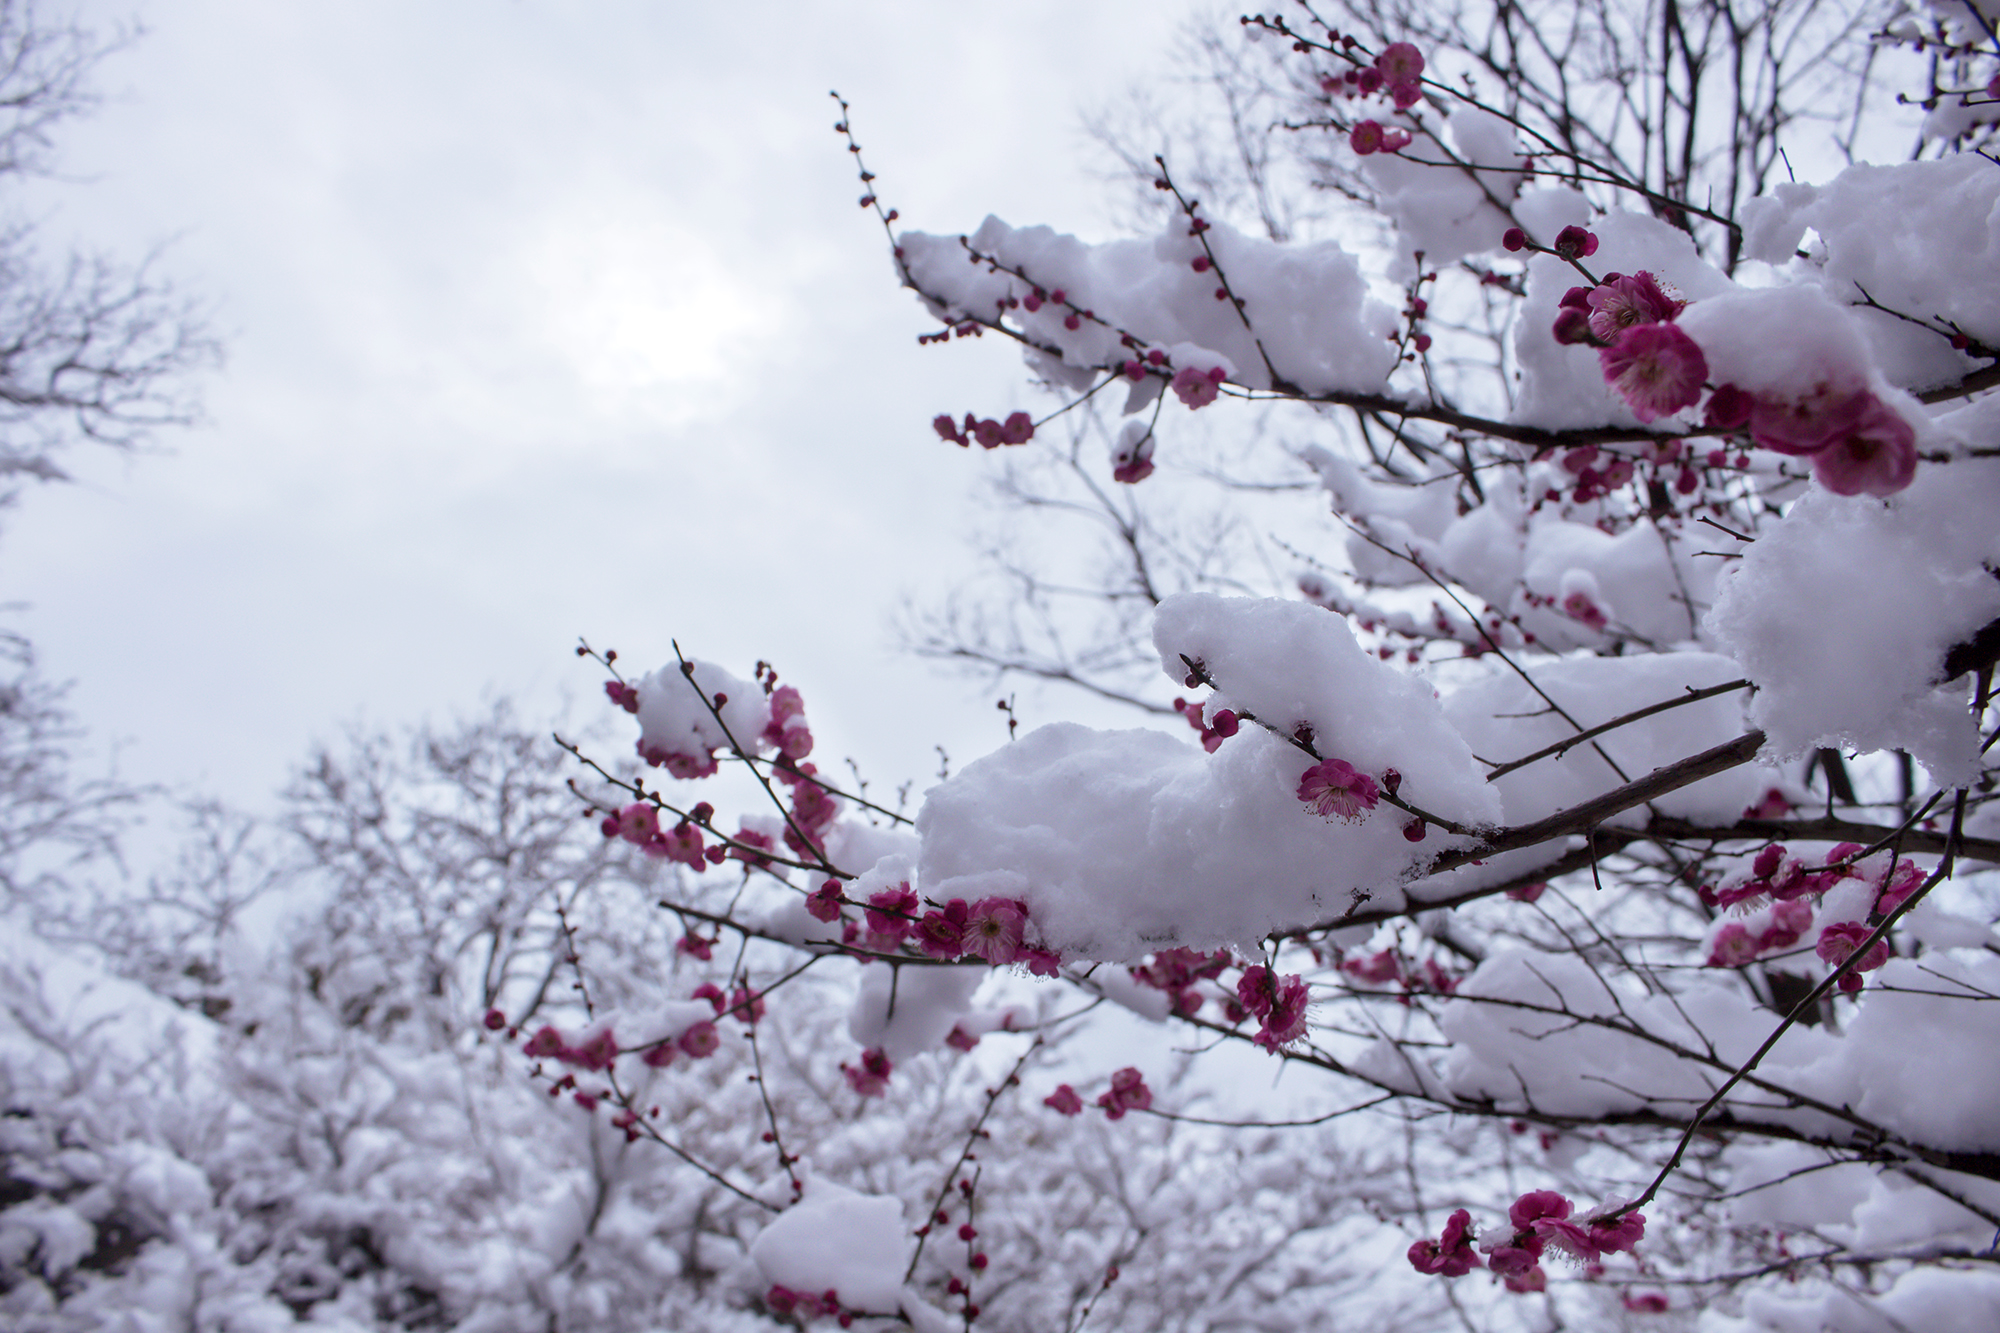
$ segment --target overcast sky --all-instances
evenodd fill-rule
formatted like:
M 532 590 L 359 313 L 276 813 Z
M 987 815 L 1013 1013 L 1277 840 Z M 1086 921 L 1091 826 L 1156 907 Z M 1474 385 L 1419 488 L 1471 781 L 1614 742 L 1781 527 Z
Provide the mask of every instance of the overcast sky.
M 52 677 L 75 679 L 74 707 L 100 742 L 117 742 L 124 776 L 258 802 L 309 749 L 348 723 L 389 724 L 472 711 L 488 693 L 514 694 L 532 718 L 598 686 L 569 652 L 579 632 L 648 666 L 682 647 L 743 672 L 764 656 L 804 689 L 823 758 L 853 754 L 885 785 L 934 770 L 936 741 L 962 761 L 1005 738 L 989 694 L 893 651 L 887 622 L 904 592 L 943 586 L 964 563 L 968 502 L 981 462 L 935 439 L 933 413 L 1029 405 L 1019 359 L 997 345 L 916 348 L 925 317 L 895 285 L 880 233 L 864 213 L 827 89 L 845 93 L 885 198 L 925 230 L 964 231 L 989 212 L 1103 236 L 1110 212 L 1079 115 L 1153 72 L 1194 3 L 1122 0 L 771 6 L 751 11 L 671 0 L 359 0 L 338 6 L 178 0 L 172 4 L 79 6 L 100 30 L 135 16 L 148 31 L 100 70 L 105 107 L 62 139 L 63 180 L 37 187 L 27 203 L 50 244 L 162 253 L 160 269 L 206 306 L 229 361 L 206 385 L 207 422 L 137 460 L 71 455 L 81 484 L 35 489 L 5 522 L 0 591 Z

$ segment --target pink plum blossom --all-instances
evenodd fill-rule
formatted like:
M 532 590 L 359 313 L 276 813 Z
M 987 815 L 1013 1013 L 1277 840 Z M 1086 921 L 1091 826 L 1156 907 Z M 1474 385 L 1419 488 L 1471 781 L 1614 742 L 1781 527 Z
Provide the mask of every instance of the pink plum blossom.
M 1217 366 L 1207 370 L 1198 370 L 1193 367 L 1185 367 L 1178 371 L 1171 382 L 1171 388 L 1188 409 L 1198 409 L 1216 401 L 1220 386 L 1228 376 L 1222 367 Z
M 705 868 L 705 848 L 699 831 L 685 818 L 672 829 L 659 834 L 647 848 L 649 852 L 656 850 L 668 859 L 698 870 Z
M 880 1048 L 869 1048 L 863 1051 L 859 1066 L 851 1066 L 843 1062 L 839 1067 L 853 1090 L 862 1097 L 880 1097 L 885 1094 L 894 1064 Z
M 1914 429 L 1901 415 L 1870 394 L 1856 416 L 1834 431 L 1824 445 L 1812 455 L 1814 475 L 1829 491 L 1842 495 L 1868 494 L 1884 498 L 1906 488 L 1914 477 L 1917 461 Z
M 1307 769 L 1300 778 L 1296 795 L 1316 814 L 1329 820 L 1337 818 L 1350 822 L 1356 821 L 1377 805 L 1379 797 L 1376 781 L 1338 758 L 1325 760 Z
M 1711 429 L 1732 431 L 1740 428 L 1750 421 L 1755 401 L 1752 396 L 1733 384 L 1724 384 L 1713 392 L 1704 410 L 1704 425 Z
M 718 771 L 718 764 L 713 752 L 705 751 L 695 755 L 682 754 L 655 744 L 649 744 L 642 739 L 636 748 L 643 761 L 653 767 L 663 767 L 675 778 L 689 780 L 712 776 Z
M 1638 324 L 1623 331 L 1616 344 L 1599 352 L 1604 377 L 1642 422 L 1649 422 L 1696 404 L 1709 371 L 1701 349 L 1676 325 L 1669 323 Z
M 1799 398 L 1783 399 L 1760 395 L 1753 400 L 1748 420 L 1752 437 L 1758 445 L 1793 457 L 1815 454 L 1839 436 L 1859 425 L 1874 397 L 1865 391 L 1850 392 L 1823 381 L 1811 392 Z
M 1126 1067 L 1113 1075 L 1110 1089 L 1098 1097 L 1097 1104 L 1105 1110 L 1107 1119 L 1114 1120 L 1120 1119 L 1130 1110 L 1144 1110 L 1151 1106 L 1152 1094 L 1145 1084 L 1141 1071 L 1134 1067 Z
M 1606 344 L 1616 343 L 1623 330 L 1639 325 L 1671 321 L 1685 305 L 1662 292 L 1651 272 L 1643 271 L 1609 278 L 1586 295 L 1591 332 Z
M 702 1058 L 712 1054 L 720 1045 L 719 1035 L 713 1021 L 703 1020 L 692 1025 L 683 1032 L 678 1039 L 679 1049 L 692 1058 Z
M 1561 345 L 1571 345 L 1595 343 L 1595 336 L 1591 330 L 1589 317 L 1585 311 L 1574 307 L 1564 307 L 1559 310 L 1552 327 L 1552 337 Z
M 914 928 L 920 903 L 916 894 L 906 881 L 892 888 L 877 891 L 869 897 L 866 918 L 870 946 L 878 950 L 894 949 Z
M 1425 58 L 1413 43 L 1399 41 L 1387 45 L 1375 58 L 1374 64 L 1388 84 L 1413 83 L 1419 79 L 1425 67 Z
M 927 912 L 917 924 L 915 933 L 918 945 L 929 956 L 945 960 L 956 959 L 965 952 L 965 935 L 970 907 L 961 899 L 953 899 L 941 909 Z
M 1264 1023 L 1254 1038 L 1256 1044 L 1271 1051 L 1303 1037 L 1307 1027 L 1308 990 L 1304 977 L 1293 975 L 1279 980 L 1262 1016 Z
M 1597 1250 L 1605 1254 L 1631 1251 L 1643 1237 L 1645 1229 L 1645 1218 L 1642 1212 L 1629 1211 L 1612 1218 L 1600 1217 L 1589 1219 L 1587 1223 L 1591 1240 Z
M 1365 958 L 1344 958 L 1339 965 L 1341 971 L 1358 981 L 1373 984 L 1390 984 L 1402 978 L 1402 962 L 1393 950 L 1383 949 Z
M 1748 927 L 1741 922 L 1730 922 L 1721 927 L 1712 944 L 1707 965 L 1713 967 L 1739 967 L 1755 961 L 1760 951 L 1757 939 L 1750 934 Z
M 1823 927 L 1816 949 L 1818 956 L 1831 967 L 1838 967 L 1852 957 L 1862 946 L 1874 931 L 1863 922 L 1839 922 Z M 1887 939 L 1876 942 L 1849 971 L 1843 973 L 1838 984 L 1842 991 L 1850 993 L 1861 990 L 1864 984 L 1859 974 L 1880 968 L 1890 956 Z
M 1059 954 L 1046 949 L 1035 947 L 1025 947 L 1017 960 L 1025 965 L 1031 975 L 1046 978 L 1055 978 L 1059 973 L 1061 961 Z
M 1529 1230 L 1537 1221 L 1547 1218 L 1560 1220 L 1570 1217 L 1574 1206 L 1568 1198 L 1555 1190 L 1537 1190 L 1524 1193 L 1509 1207 L 1509 1222 L 1519 1231 Z
M 1083 1109 L 1083 1103 L 1071 1085 L 1065 1083 L 1057 1086 L 1053 1093 L 1044 1099 L 1043 1104 L 1065 1116 L 1077 1116 Z
M 1016 901 L 996 897 L 981 900 L 970 907 L 962 937 L 962 947 L 966 952 L 977 956 L 994 966 L 1002 966 L 1016 961 L 1021 951 L 1027 915 L 1024 905 Z
M 1408 1249 L 1407 1256 L 1411 1264 L 1420 1273 L 1450 1277 L 1460 1276 L 1483 1264 L 1473 1246 L 1469 1210 L 1458 1209 L 1448 1219 L 1439 1240 L 1419 1240 Z
M 1778 902 L 1772 910 L 1771 922 L 1755 940 L 1759 953 L 1790 948 L 1797 944 L 1811 924 L 1813 916 L 1813 908 L 1802 899 Z
M 839 919 L 843 895 L 838 881 L 828 880 L 816 891 L 806 898 L 806 911 L 816 920 L 829 923 Z
M 618 830 L 621 837 L 630 842 L 643 846 L 659 832 L 656 808 L 644 802 L 636 802 L 623 807 L 618 816 Z
M 1565 258 L 1587 258 L 1595 254 L 1600 243 L 1595 234 L 1580 226 L 1570 225 L 1561 229 L 1557 236 L 1553 247 L 1556 253 Z
M 1156 437 L 1149 431 L 1128 447 L 1122 445 L 1114 450 L 1112 457 L 1114 481 L 1126 484 L 1136 484 L 1151 475 L 1154 470 L 1153 456 L 1156 445 Z
M 1608 618 L 1603 610 L 1585 589 L 1574 589 L 1565 596 L 1562 603 L 1562 609 L 1565 615 L 1592 630 L 1602 631 L 1608 625 Z
M 1895 912 L 1919 888 L 1927 877 L 1925 872 L 1912 861 L 1903 860 L 1898 862 L 1887 883 L 1881 888 L 1876 905 L 1876 910 L 1885 915 Z

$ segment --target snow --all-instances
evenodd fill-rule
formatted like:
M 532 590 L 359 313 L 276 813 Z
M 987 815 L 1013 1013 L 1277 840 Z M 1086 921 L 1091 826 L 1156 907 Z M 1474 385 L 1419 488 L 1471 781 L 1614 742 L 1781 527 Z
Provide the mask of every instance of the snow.
M 1702 347 L 1715 381 L 1780 398 L 1803 399 L 1824 383 L 1843 393 L 1869 387 L 1872 359 L 1865 339 L 1845 310 L 1816 285 L 1790 285 L 1765 289 L 1732 291 L 1689 305 L 1676 322 Z
M 1848 306 L 1871 298 L 1890 310 L 1959 329 L 1990 346 L 2000 342 L 2000 176 L 1986 159 L 1968 152 L 1941 160 L 1850 166 L 1824 186 L 1782 185 L 1747 210 L 1746 245 L 1753 257 L 1786 266 L 1785 277 L 1822 285 L 1832 299 Z M 1851 316 L 1891 383 L 1919 389 L 1961 378 L 1978 363 L 1949 347 L 1946 338 L 1885 313 L 1856 309 Z M 1793 257 L 1808 228 L 1819 237 L 1809 259 Z M 1793 326 L 1790 337 L 1812 336 L 1814 326 Z
M 1401 153 L 1377 153 L 1361 159 L 1361 170 L 1376 190 L 1381 209 L 1395 222 L 1400 238 L 1399 260 L 1407 266 L 1410 253 L 1422 251 L 1426 268 L 1451 263 L 1472 254 L 1497 248 L 1510 221 L 1491 200 L 1511 201 L 1521 186 L 1519 168 L 1524 162 L 1511 127 L 1499 117 L 1482 109 L 1465 107 L 1444 118 L 1450 149 L 1432 134 L 1419 131 Z M 1553 230 L 1542 241 L 1553 242 Z M 1570 221 L 1582 221 L 1581 211 Z
M 1759 536 L 1724 581 L 1706 627 L 1758 687 L 1749 716 L 1769 737 L 1764 757 L 1782 760 L 1826 744 L 1865 751 L 1907 748 L 1939 784 L 1957 784 L 1975 772 L 1978 732 L 1966 705 L 1965 684 L 1937 684 L 1946 650 L 2000 614 L 2000 584 L 1982 566 L 2000 566 L 2000 460 L 1964 460 L 1922 465 L 1912 486 L 1886 502 L 1811 490 Z
M 1397 325 L 1394 312 L 1370 296 L 1356 258 L 1334 242 L 1281 246 L 1215 222 L 1204 236 L 1231 291 L 1242 300 L 1255 333 L 1246 329 L 1231 302 L 1216 300 L 1217 273 L 1191 267 L 1205 252 L 1181 219 L 1156 238 L 1092 244 L 1048 227 L 1015 228 L 990 216 L 967 241 L 978 252 L 1028 276 L 1029 282 L 969 261 L 960 237 L 904 232 L 898 241 L 911 278 L 942 318 L 992 320 L 1005 300 L 1061 290 L 1069 303 L 1009 310 L 1008 317 L 1036 344 L 1059 349 L 1064 367 L 1115 370 L 1133 354 L 1120 342 L 1127 332 L 1147 347 L 1172 352 L 1168 367 L 1230 365 L 1234 382 L 1257 388 L 1271 387 L 1264 354 L 1280 377 L 1308 393 L 1380 392 L 1396 361 L 1388 338 Z M 1064 327 L 1071 306 L 1096 314 L 1073 330 Z
M 874 962 L 864 965 L 848 1025 L 851 1037 L 864 1048 L 880 1048 L 895 1062 L 935 1048 L 972 1012 L 971 998 L 992 971 L 984 966 L 898 966 Z
M 1520 676 L 1497 661 L 1483 667 L 1481 677 L 1455 688 L 1445 700 L 1445 713 L 1477 756 L 1498 764 L 1521 758 L 1634 710 L 1742 677 L 1736 663 L 1715 653 L 1683 652 L 1620 657 L 1575 656 L 1534 665 L 1535 692 Z M 1495 783 L 1508 825 L 1523 824 L 1575 805 L 1671 763 L 1735 739 L 1745 731 L 1741 693 L 1729 693 L 1664 711 L 1501 776 Z M 1746 766 L 1712 776 L 1654 800 L 1653 809 L 1695 821 L 1733 824 L 1769 785 L 1769 777 Z M 1649 811 L 1643 806 L 1610 820 L 1614 825 L 1643 826 Z M 1576 725 L 1549 711 L 1549 700 L 1564 708 Z
M 803 1198 L 764 1228 L 750 1246 L 751 1257 L 770 1283 L 813 1295 L 835 1290 L 844 1307 L 882 1313 L 894 1312 L 901 1305 L 903 1272 L 909 1249 L 908 1231 L 898 1199 L 866 1195 L 814 1176 L 807 1181 Z
M 635 682 L 639 701 L 637 716 L 641 729 L 641 747 L 699 759 L 733 744 L 752 754 L 760 749 L 762 733 L 769 722 L 769 707 L 762 689 L 708 662 L 692 661 L 692 677 L 683 673 L 678 663 L 669 664 Z M 705 699 L 712 702 L 720 694 L 727 699 L 715 713 L 720 713 L 720 725 Z
M 1331 824 L 1303 806 L 1296 787 L 1313 758 L 1260 727 L 1248 724 L 1210 755 L 1175 735 L 1149 730 L 1103 731 L 1060 722 L 1031 732 L 931 789 L 919 818 L 922 891 L 932 899 L 1008 896 L 1023 900 L 1045 945 L 1071 958 L 1129 962 L 1166 947 L 1253 949 L 1266 932 L 1335 916 L 1358 900 L 1400 902 L 1400 883 L 1452 841 L 1434 828 L 1422 844 L 1404 839 L 1405 815 L 1384 803 L 1354 824 Z M 1156 644 L 1171 675 L 1185 675 L 1181 653 L 1202 661 L 1219 686 L 1207 708 L 1251 713 L 1286 732 L 1309 724 L 1320 752 L 1378 776 L 1391 766 L 1401 770 L 1405 800 L 1466 825 L 1492 823 L 1501 809 L 1428 686 L 1381 663 L 1361 648 L 1342 617 L 1302 602 L 1188 594 L 1167 599 L 1156 612 Z

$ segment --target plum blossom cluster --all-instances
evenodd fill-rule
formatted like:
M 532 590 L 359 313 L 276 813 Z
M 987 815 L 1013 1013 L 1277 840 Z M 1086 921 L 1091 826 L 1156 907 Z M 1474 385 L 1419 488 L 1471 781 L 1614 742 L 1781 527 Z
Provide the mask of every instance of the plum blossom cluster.
M 1419 993 L 1452 995 L 1457 989 L 1461 980 L 1431 957 L 1409 965 L 1395 950 L 1386 948 L 1370 954 L 1356 954 L 1341 958 L 1337 964 L 1338 970 L 1356 983 L 1374 986 L 1401 986 L 1408 1004 L 1408 996 Z
M 1238 983 L 1236 994 L 1240 1004 L 1260 1021 L 1260 1027 L 1253 1040 L 1259 1046 L 1272 1052 L 1303 1037 L 1306 1031 L 1306 1014 L 1309 1001 L 1308 987 L 1303 977 L 1291 974 L 1280 978 L 1267 966 L 1257 965 L 1245 969 Z
M 854 1092 L 863 1097 L 874 1098 L 883 1096 L 886 1092 L 894 1064 L 880 1047 L 871 1047 L 863 1051 L 858 1065 L 850 1065 L 844 1062 L 839 1067 Z
M 1513 1292 L 1522 1293 L 1545 1290 L 1547 1276 L 1540 1263 L 1549 1247 L 1580 1264 L 1595 1265 L 1606 1254 L 1632 1251 L 1645 1232 L 1645 1218 L 1639 1211 L 1607 1211 L 1591 1219 L 1572 1220 L 1574 1205 L 1564 1195 L 1550 1189 L 1525 1192 L 1508 1210 L 1512 1231 L 1476 1245 L 1469 1210 L 1459 1209 L 1450 1216 L 1438 1240 L 1422 1239 L 1411 1245 L 1407 1257 L 1417 1272 L 1446 1277 L 1462 1276 L 1485 1265 Z
M 1374 119 L 1366 119 L 1357 123 L 1349 132 L 1349 145 L 1358 156 L 1366 156 L 1380 152 L 1395 153 L 1408 146 L 1413 140 L 1409 131 L 1398 128 L 1386 128 Z
M 1205 752 L 1212 753 L 1227 739 L 1235 735 L 1240 728 L 1240 720 L 1233 710 L 1219 709 L 1212 720 L 1204 718 L 1204 708 L 1199 704 L 1177 697 L 1173 702 L 1173 710 L 1183 714 L 1190 727 L 1197 731 Z
M 1917 464 L 1916 433 L 1907 419 L 1867 388 L 1845 387 L 1824 381 L 1803 397 L 1790 398 L 1748 393 L 1732 384 L 1723 384 L 1710 396 L 1704 423 L 1713 430 L 1747 430 L 1755 443 L 1780 454 L 1810 458 L 1817 481 L 1835 494 L 1888 496 L 1905 489 L 1914 478 Z
M 1708 962 L 1711 967 L 1742 967 L 1768 954 L 1797 947 L 1812 929 L 1816 915 L 1813 906 L 1838 885 L 1857 881 L 1872 891 L 1865 898 L 1871 916 L 1879 917 L 1894 912 L 1925 883 L 1926 873 L 1916 862 L 1879 856 L 1856 860 L 1865 850 L 1857 844 L 1843 842 L 1832 849 L 1821 866 L 1810 866 L 1787 854 L 1782 845 L 1772 844 L 1759 851 L 1747 876 L 1717 888 L 1703 887 L 1702 898 L 1716 907 L 1752 910 L 1749 918 L 1725 922 L 1712 938 Z M 1846 962 L 1869 941 L 1874 929 L 1860 920 L 1835 920 L 1820 926 L 1814 949 L 1820 959 L 1833 968 Z M 1837 984 L 1844 993 L 1856 993 L 1866 985 L 1859 974 L 1880 968 L 1890 957 L 1887 939 L 1871 944 Z
M 1128 1111 L 1150 1109 L 1152 1102 L 1152 1092 L 1146 1085 L 1141 1071 L 1135 1067 L 1125 1067 L 1112 1075 L 1110 1087 L 1096 1099 L 1096 1103 L 1104 1112 L 1108 1120 L 1121 1120 Z M 1044 1105 L 1068 1118 L 1082 1114 L 1084 1104 L 1081 1097 L 1069 1083 L 1062 1083 L 1042 1101 Z
M 1037 976 L 1055 976 L 1061 960 L 1057 953 L 1028 942 L 1029 914 L 1025 904 L 1013 898 L 991 897 L 970 902 L 959 897 L 925 908 L 925 903 L 906 881 L 871 894 L 864 905 L 865 928 L 850 920 L 844 942 L 878 953 L 894 953 L 911 944 L 922 955 L 941 962 L 975 961 L 996 967 L 1020 964 Z M 841 919 L 843 905 L 850 902 L 838 882 L 830 880 L 808 898 L 807 909 L 815 918 L 829 923 Z
M 1211 981 L 1236 962 L 1228 950 L 1220 950 L 1211 954 L 1185 948 L 1175 948 L 1155 953 L 1148 962 L 1129 968 L 1131 976 L 1142 985 L 1161 991 L 1169 996 L 1173 1013 L 1185 1017 L 1200 1012 L 1205 998 L 1197 988 L 1200 982 Z M 1232 1007 L 1232 1021 L 1240 1021 L 1244 1014 L 1235 1012 Z
M 1425 57 L 1413 43 L 1395 42 L 1387 45 L 1376 56 L 1372 65 L 1355 67 L 1337 75 L 1325 75 L 1320 82 L 1321 91 L 1329 97 L 1353 98 L 1371 96 L 1384 91 L 1397 109 L 1407 109 L 1421 99 L 1421 76 L 1426 64 Z M 1353 38 L 1344 41 L 1352 50 Z
M 842 1328 L 852 1327 L 856 1313 L 842 1307 L 836 1290 L 831 1289 L 818 1293 L 796 1291 L 779 1284 L 774 1284 L 764 1294 L 763 1301 L 766 1308 L 773 1314 L 783 1318 L 794 1318 L 802 1324 L 824 1317 L 834 1317 Z
M 614 814 L 607 815 L 600 823 L 601 832 L 608 839 L 620 838 L 638 847 L 648 855 L 675 861 L 697 871 L 719 864 L 727 857 L 728 850 L 723 844 L 705 845 L 692 817 L 684 817 L 670 829 L 662 830 L 659 819 L 659 808 L 649 802 L 632 802 Z
M 966 448 L 975 441 L 983 448 L 992 449 L 1007 445 L 1022 445 L 1033 439 L 1035 427 L 1031 416 L 1022 410 L 1008 415 L 1004 421 L 978 417 L 972 413 L 966 413 L 961 423 L 945 413 L 935 417 L 932 424 L 935 431 L 944 440 Z
M 1107 1119 L 1115 1121 L 1122 1118 L 1128 1111 L 1150 1109 L 1152 1102 L 1152 1093 L 1145 1083 L 1141 1071 L 1134 1067 L 1126 1067 L 1113 1074 L 1110 1088 L 1098 1097 L 1097 1103 L 1105 1112 Z
M 1718 431 L 1747 430 L 1754 443 L 1783 455 L 1811 458 L 1816 479 L 1836 494 L 1888 496 L 1909 486 L 1917 465 L 1916 433 L 1909 421 L 1867 387 L 1823 382 L 1801 397 L 1751 393 L 1726 381 L 1713 388 L 1704 411 L 1704 427 Z M 1687 303 L 1663 289 L 1653 274 L 1643 270 L 1630 274 L 1608 273 L 1594 287 L 1574 286 L 1563 295 L 1551 332 L 1558 343 L 1596 347 L 1604 379 L 1644 423 L 1697 406 L 1712 374 L 1700 345 L 1674 322 Z M 1684 468 L 1676 488 L 1687 495 L 1699 486 L 1692 468 Z M 1606 479 L 1603 485 L 1579 487 L 1579 500 L 1622 483 Z M 1572 246 L 1583 256 L 1596 248 L 1594 235 L 1588 247 Z M 1508 233 L 1510 245 L 1519 229 Z

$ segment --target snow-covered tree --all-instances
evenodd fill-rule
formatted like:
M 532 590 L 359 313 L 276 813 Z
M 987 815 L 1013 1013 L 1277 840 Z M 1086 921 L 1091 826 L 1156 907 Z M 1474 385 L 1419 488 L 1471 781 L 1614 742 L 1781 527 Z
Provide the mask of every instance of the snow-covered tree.
M 1036 512 L 1081 513 L 1105 535 L 1096 568 L 1065 579 L 1033 536 L 1001 573 L 1021 602 L 918 627 L 932 652 L 1075 684 L 1195 731 L 1040 726 L 938 784 L 909 823 L 815 768 L 803 695 L 761 664 L 749 680 L 690 657 L 608 684 L 657 780 L 594 767 L 582 790 L 606 836 L 742 888 L 719 913 L 693 889 L 669 897 L 690 951 L 733 960 L 721 1006 L 781 1011 L 796 976 L 858 958 L 846 1078 L 865 1097 L 900 1098 L 907 1063 L 946 1042 L 1009 1041 L 1006 1004 L 1104 1000 L 1148 1012 L 1206 1051 L 1258 1048 L 1293 1075 L 1267 1121 L 1346 1121 L 1349 1143 L 1397 1148 L 1405 1183 L 1371 1201 L 1414 1289 L 1446 1292 L 1435 1319 L 1477 1329 L 1690 1321 L 1718 1330 L 1990 1327 L 2000 1315 L 2000 1123 L 1993 1119 L 1996 947 L 1992 670 L 2000 643 L 2000 179 L 1990 148 L 2000 108 L 2000 9 L 1950 0 L 1909 11 L 1710 3 L 1287 7 L 1200 47 L 1227 127 L 1141 164 L 1154 200 L 1144 235 L 1102 243 L 992 218 L 963 236 L 901 229 L 842 106 L 839 124 L 906 283 L 940 322 L 924 341 L 1011 338 L 1056 401 L 1049 411 L 939 414 L 935 433 L 981 460 L 1046 451 L 1006 484 Z M 811 1180 L 776 1160 L 750 1190 L 787 1207 L 751 1249 L 778 1302 L 803 1315 L 864 1312 L 924 1327 L 984 1323 L 978 1292 L 902 1286 L 933 1226 L 925 1199 L 887 1178 L 859 1198 L 811 1190 L 838 1152 L 795 1131 L 773 1087 L 768 1131 L 814 1163 Z M 659 1007 L 531 1037 L 530 1052 L 605 1079 L 626 1117 L 621 1071 L 680 1057 L 701 1016 Z M 1087 1113 L 1121 1124 L 1172 1111 L 1162 1053 L 1081 1072 L 1042 1099 L 1053 1126 Z M 1218 1285 L 1189 1271 L 1178 1305 L 1208 1311 Z M 1202 507 L 1253 494 L 1256 529 Z M 704 797 L 723 762 L 755 780 Z

